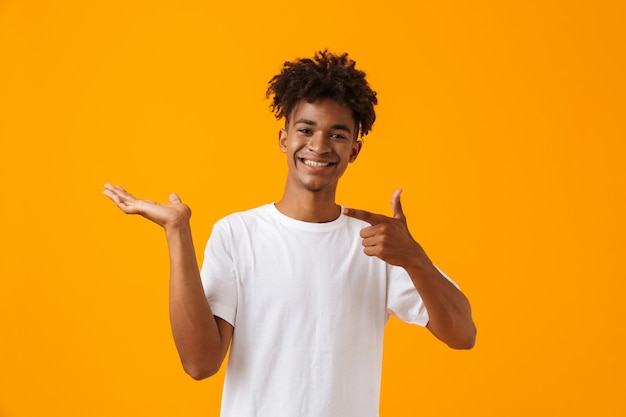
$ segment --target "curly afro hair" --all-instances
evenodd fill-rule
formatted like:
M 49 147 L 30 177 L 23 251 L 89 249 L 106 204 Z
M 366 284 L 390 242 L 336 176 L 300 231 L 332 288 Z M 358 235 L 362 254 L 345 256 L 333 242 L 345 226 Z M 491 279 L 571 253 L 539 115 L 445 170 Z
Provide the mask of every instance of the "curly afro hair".
M 281 72 L 270 80 L 266 95 L 267 99 L 273 95 L 272 103 L 270 107 L 277 119 L 288 118 L 296 104 L 303 99 L 310 103 L 320 98 L 329 98 L 351 109 L 361 136 L 367 135 L 371 129 L 376 117 L 374 107 L 377 103 L 376 92 L 371 89 L 365 78 L 366 73 L 355 68 L 355 61 L 349 58 L 347 53 L 336 55 L 325 50 L 315 53 L 313 59 L 305 58 L 298 59 L 293 62 L 285 62 Z

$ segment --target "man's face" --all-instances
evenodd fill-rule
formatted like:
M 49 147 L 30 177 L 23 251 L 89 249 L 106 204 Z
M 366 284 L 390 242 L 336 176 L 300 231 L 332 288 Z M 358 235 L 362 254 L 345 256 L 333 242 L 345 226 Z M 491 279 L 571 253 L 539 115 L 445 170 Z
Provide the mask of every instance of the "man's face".
M 294 187 L 298 190 L 335 192 L 338 181 L 349 163 L 355 160 L 361 148 L 361 142 L 356 139 L 356 124 L 351 110 L 330 99 L 319 99 L 312 103 L 302 100 L 295 106 L 290 115 L 285 129 L 279 131 L 279 146 L 282 152 L 287 153 L 288 165 L 288 187 Z

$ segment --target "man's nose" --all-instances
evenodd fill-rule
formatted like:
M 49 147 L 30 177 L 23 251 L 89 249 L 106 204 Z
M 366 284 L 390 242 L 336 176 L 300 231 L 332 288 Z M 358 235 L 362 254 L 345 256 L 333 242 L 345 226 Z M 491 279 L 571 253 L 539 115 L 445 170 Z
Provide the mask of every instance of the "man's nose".
M 329 152 L 330 150 L 329 138 L 322 132 L 315 132 L 310 138 L 308 145 L 308 149 L 313 152 L 317 154 L 323 154 Z

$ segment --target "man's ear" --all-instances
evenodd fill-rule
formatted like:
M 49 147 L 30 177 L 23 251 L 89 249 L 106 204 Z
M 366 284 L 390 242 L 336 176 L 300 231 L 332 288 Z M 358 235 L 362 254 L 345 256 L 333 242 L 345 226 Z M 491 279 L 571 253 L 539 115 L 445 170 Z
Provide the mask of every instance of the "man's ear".
M 351 163 L 355 161 L 357 157 L 361 150 L 362 144 L 363 143 L 359 140 L 357 138 L 353 144 L 352 150 L 349 161 Z
M 278 144 L 281 151 L 281 152 L 286 153 L 287 151 L 286 141 L 287 139 L 287 131 L 284 129 L 280 129 L 278 133 Z

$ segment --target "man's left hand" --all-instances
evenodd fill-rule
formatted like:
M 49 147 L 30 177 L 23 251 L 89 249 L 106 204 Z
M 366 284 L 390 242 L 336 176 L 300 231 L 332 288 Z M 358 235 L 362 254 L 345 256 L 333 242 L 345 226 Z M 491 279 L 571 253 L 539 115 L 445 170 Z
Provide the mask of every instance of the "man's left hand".
M 369 256 L 375 256 L 390 264 L 407 268 L 418 259 L 420 254 L 424 254 L 422 248 L 413 238 L 408 229 L 406 218 L 403 212 L 400 197 L 402 190 L 398 188 L 394 193 L 391 200 L 392 212 L 392 217 L 373 213 L 363 210 L 348 208 L 344 208 L 343 214 L 364 221 L 372 225 L 361 230 L 360 235 L 363 239 L 364 253 Z

